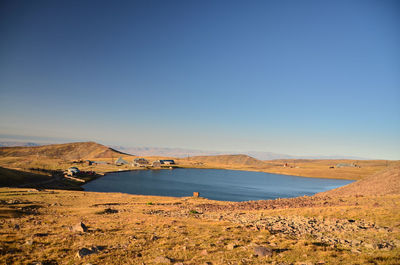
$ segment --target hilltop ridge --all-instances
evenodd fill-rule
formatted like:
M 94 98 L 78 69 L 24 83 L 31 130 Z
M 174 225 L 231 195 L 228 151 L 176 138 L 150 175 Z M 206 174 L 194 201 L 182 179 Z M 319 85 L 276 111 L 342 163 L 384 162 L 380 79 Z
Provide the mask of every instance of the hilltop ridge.
M 258 167 L 265 166 L 265 163 L 262 161 L 254 158 L 247 155 L 241 154 L 236 154 L 234 155 L 226 155 L 204 156 L 195 156 L 187 158 L 187 160 L 197 162 L 204 163 L 208 165 L 216 165 L 221 166 L 225 165 L 232 166 L 243 166 Z
M 55 144 L 39 146 L 9 147 L 0 147 L 0 157 L 21 157 L 34 156 L 47 158 L 54 159 L 64 159 L 66 160 L 83 159 L 104 158 L 120 156 L 121 155 L 129 155 L 100 144 L 95 142 L 89 142 L 80 142 L 60 144 Z

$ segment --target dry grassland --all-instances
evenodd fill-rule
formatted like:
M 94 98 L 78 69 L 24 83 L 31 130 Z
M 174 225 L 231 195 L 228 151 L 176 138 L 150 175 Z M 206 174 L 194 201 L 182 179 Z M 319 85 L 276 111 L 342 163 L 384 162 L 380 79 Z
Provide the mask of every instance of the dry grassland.
M 298 160 L 262 161 L 242 155 L 232 156 L 195 157 L 177 160 L 180 166 L 195 168 L 217 168 L 260 171 L 301 176 L 352 179 L 362 180 L 342 188 L 308 197 L 249 202 L 226 202 L 212 201 L 201 198 L 176 198 L 132 195 L 116 193 L 101 193 L 59 190 L 43 190 L 20 188 L 0 188 L 0 264 L 216 264 L 400 264 L 400 174 L 399 161 Z M 95 143 L 83 143 L 31 148 L 0 148 L 0 166 L 23 169 L 36 168 L 55 170 L 63 170 L 71 166 L 77 166 L 83 170 L 101 173 L 122 170 L 131 170 L 132 166 L 90 165 L 72 162 L 77 159 L 91 159 L 99 161 L 114 161 L 120 156 L 130 161 L 136 157 L 120 153 Z M 0 176 L 7 181 L 47 182 L 49 176 L 18 172 L 0 168 Z M 341 168 L 329 168 L 341 162 L 355 163 L 361 167 Z M 69 187 L 68 179 L 57 183 Z M 86 226 L 77 226 L 82 221 Z M 372 175 L 384 169 L 388 170 Z M 155 160 L 161 157 L 150 157 Z
M 41 191 L 22 189 L 0 188 L 0 224 L 1 228 L 0 241 L 0 264 L 33 264 L 38 261 L 44 264 L 244 264 L 400 264 L 400 195 L 394 195 L 375 197 L 346 197 L 342 199 L 324 198 L 311 207 L 296 207 L 286 208 L 280 201 L 273 201 L 276 209 L 251 208 L 239 207 L 240 203 L 210 201 L 202 198 L 179 198 L 140 196 L 115 193 L 99 193 L 72 191 Z M 88 228 L 88 232 L 74 232 L 69 228 L 82 221 Z M 80 258 L 76 255 L 80 249 L 94 247 L 95 253 Z M 270 253 L 264 257 L 256 255 L 255 246 L 266 247 Z M 212 205 L 223 208 L 213 209 Z
M 320 178 L 328 178 L 343 179 L 358 180 L 371 175 L 382 170 L 393 166 L 400 165 L 400 161 L 372 160 L 307 160 L 303 159 L 289 160 L 282 160 L 262 161 L 243 155 L 225 155 L 221 156 L 193 157 L 178 160 L 180 166 L 191 168 L 215 168 L 239 170 L 258 171 L 279 174 L 298 176 Z M 340 163 L 355 164 L 361 167 L 350 167 L 336 168 L 335 166 Z M 284 166 L 286 163 L 288 166 Z

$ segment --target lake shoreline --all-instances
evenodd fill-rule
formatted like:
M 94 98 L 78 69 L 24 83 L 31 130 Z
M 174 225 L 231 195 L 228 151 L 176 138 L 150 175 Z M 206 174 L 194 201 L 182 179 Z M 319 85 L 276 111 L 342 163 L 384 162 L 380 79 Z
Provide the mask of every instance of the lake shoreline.
M 80 186 L 86 191 L 105 192 L 118 192 L 130 194 L 154 196 L 191 197 L 193 192 L 200 192 L 200 196 L 213 200 L 224 201 L 236 201 L 269 200 L 279 198 L 294 198 L 304 196 L 312 196 L 317 193 L 329 190 L 355 182 L 351 180 L 319 178 L 306 178 L 299 176 L 278 174 L 259 171 L 223 169 L 197 168 L 178 168 L 173 170 L 155 172 L 156 170 L 130 170 L 111 172 L 102 176 L 108 179 L 97 178 L 95 184 L 89 181 Z M 112 172 L 114 176 L 111 178 L 107 178 Z M 131 180 L 135 176 L 135 183 Z

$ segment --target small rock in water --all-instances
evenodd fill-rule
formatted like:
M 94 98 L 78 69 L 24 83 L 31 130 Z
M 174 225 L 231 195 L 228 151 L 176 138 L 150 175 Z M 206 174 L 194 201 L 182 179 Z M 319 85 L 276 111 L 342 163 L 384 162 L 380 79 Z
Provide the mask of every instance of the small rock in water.
M 272 249 L 265 247 L 261 246 L 257 246 L 255 247 L 254 248 L 254 254 L 260 257 L 271 257 L 273 252 Z

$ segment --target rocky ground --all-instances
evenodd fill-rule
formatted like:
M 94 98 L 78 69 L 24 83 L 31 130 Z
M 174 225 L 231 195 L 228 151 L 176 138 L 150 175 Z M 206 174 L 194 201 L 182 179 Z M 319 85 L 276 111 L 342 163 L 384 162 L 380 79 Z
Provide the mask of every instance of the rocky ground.
M 235 203 L 211 201 L 200 198 L 177 198 L 142 196 L 113 193 L 91 193 L 87 192 L 0 188 L 0 263 L 5 264 L 400 264 L 400 195 L 393 195 L 369 197 L 364 196 L 336 198 L 330 197 L 306 197 L 268 201 Z

